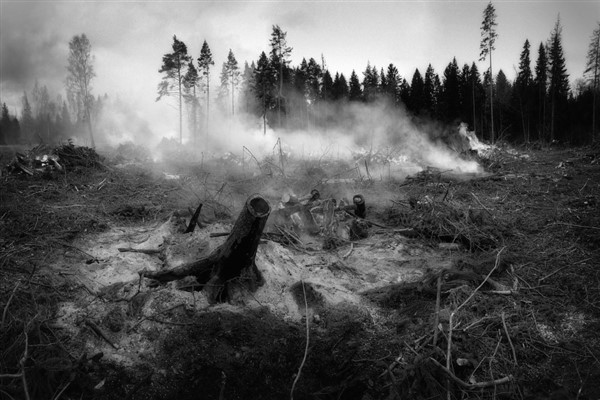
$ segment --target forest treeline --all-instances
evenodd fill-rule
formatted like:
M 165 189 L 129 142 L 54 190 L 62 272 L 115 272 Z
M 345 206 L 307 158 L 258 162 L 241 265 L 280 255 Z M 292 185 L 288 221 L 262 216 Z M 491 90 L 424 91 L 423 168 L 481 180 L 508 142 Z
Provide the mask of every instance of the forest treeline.
M 158 87 L 157 102 L 165 97 L 174 97 L 179 111 L 179 139 L 183 141 L 184 117 L 190 140 L 194 141 L 211 133 L 211 117 L 217 114 L 226 116 L 249 115 L 260 119 L 265 130 L 268 126 L 276 130 L 325 129 L 337 124 L 335 116 L 341 108 L 350 103 L 384 103 L 390 111 L 406 109 L 415 123 L 437 121 L 445 124 L 468 123 L 482 140 L 502 139 L 517 143 L 536 141 L 557 141 L 580 145 L 597 139 L 597 97 L 600 72 L 600 22 L 591 35 L 585 74 L 570 87 L 562 43 L 562 28 L 558 19 L 546 43 L 532 44 L 525 39 L 519 58 L 515 79 L 511 81 L 501 69 L 491 77 L 491 67 L 481 72 L 474 61 L 460 65 L 454 57 L 442 72 L 435 71 L 431 64 L 421 70 L 417 67 L 411 77 L 401 77 L 395 65 L 377 66 L 369 64 L 359 72 L 354 71 L 348 76 L 328 69 L 324 57 L 303 59 L 299 65 L 291 65 L 292 47 L 287 44 L 287 34 L 277 25 L 273 26 L 268 51 L 260 54 L 256 60 L 239 65 L 232 50 L 219 70 L 219 87 L 211 88 L 214 61 L 208 44 L 205 40 L 196 59 L 189 53 L 186 44 L 174 35 L 171 52 L 165 54 L 159 71 L 163 75 Z M 87 101 L 64 100 L 59 96 L 53 100 L 45 87 L 36 83 L 31 93 L 23 95 L 21 113 L 18 119 L 3 103 L 0 124 L 0 144 L 44 142 L 53 142 L 82 134 L 88 124 L 91 136 L 91 121 L 97 120 L 108 98 L 86 94 Z

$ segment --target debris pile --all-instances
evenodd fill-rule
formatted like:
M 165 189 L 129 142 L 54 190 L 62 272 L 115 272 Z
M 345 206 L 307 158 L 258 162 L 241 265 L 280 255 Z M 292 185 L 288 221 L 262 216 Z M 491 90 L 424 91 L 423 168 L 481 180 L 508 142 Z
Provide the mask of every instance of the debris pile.
M 54 148 L 42 144 L 35 147 L 24 153 L 16 153 L 12 161 L 6 165 L 6 170 L 10 173 L 16 174 L 23 173 L 31 176 L 42 173 L 48 173 L 54 171 L 62 171 L 66 168 L 81 166 L 82 167 L 102 167 L 101 159 L 94 149 L 81 146 L 75 146 L 70 140 L 68 143 Z
M 322 249 L 332 249 L 350 241 L 368 237 L 369 222 L 365 220 L 366 214 L 366 205 L 364 197 L 360 194 L 354 195 L 351 202 L 343 198 L 339 200 L 332 198 L 321 199 L 321 193 L 314 188 L 309 194 L 299 197 L 292 193 L 284 194 L 278 206 L 273 212 L 267 224 L 267 235 L 273 240 L 298 247 L 305 248 L 305 241 L 310 241 L 315 237 L 320 236 L 323 241 Z

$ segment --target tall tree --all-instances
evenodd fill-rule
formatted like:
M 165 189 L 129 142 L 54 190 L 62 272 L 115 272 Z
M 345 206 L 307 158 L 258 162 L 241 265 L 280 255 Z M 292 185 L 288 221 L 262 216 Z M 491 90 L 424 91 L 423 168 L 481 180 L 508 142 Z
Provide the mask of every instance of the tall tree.
M 204 85 L 204 89 L 206 94 L 206 108 L 205 125 L 206 123 L 205 131 L 205 135 L 208 135 L 209 129 L 209 119 L 210 97 L 210 69 L 214 64 L 214 62 L 211 51 L 205 39 L 200 52 L 198 60 L 198 67 L 199 71 L 203 78 L 202 79 Z
M 333 100 L 333 86 L 334 82 L 329 70 L 325 70 L 322 75 L 322 83 L 320 93 L 320 99 L 325 101 L 329 101 Z
M 560 24 L 560 18 L 558 18 L 550 38 L 548 59 L 549 65 L 549 91 L 551 106 L 551 115 L 550 138 L 551 141 L 556 138 L 556 125 L 563 127 L 565 120 L 564 115 L 566 112 L 569 87 L 568 75 L 566 69 L 566 64 L 562 47 L 562 28 Z M 559 113 L 562 117 L 557 117 Z
M 197 142 L 199 105 L 197 91 L 197 87 L 199 83 L 199 74 L 192 60 L 190 60 L 187 67 L 187 71 L 183 78 L 184 94 L 184 98 L 189 110 L 188 116 L 190 133 L 195 146 Z
M 253 92 L 254 81 L 254 71 L 256 67 L 253 61 L 251 65 L 248 65 L 248 62 L 244 62 L 244 67 L 241 76 L 240 102 L 243 106 L 243 111 L 248 114 L 255 110 L 255 104 Z
M 497 37 L 495 28 L 497 24 L 496 21 L 496 12 L 491 0 L 486 7 L 483 14 L 483 20 L 481 30 L 482 39 L 480 45 L 480 61 L 484 61 L 489 55 L 489 76 L 493 78 L 492 61 L 492 54 L 495 49 L 494 45 Z M 494 142 L 494 138 L 493 89 L 494 85 L 493 80 L 489 86 L 490 92 L 490 111 L 491 115 L 490 119 L 491 123 L 491 141 Z
M 0 120 L 0 145 L 12 144 L 11 120 L 8 108 L 4 102 L 2 108 Z
M 279 127 L 281 127 L 282 122 L 281 115 L 282 101 L 285 100 L 283 95 L 284 73 L 289 63 L 289 58 L 293 49 L 287 45 L 287 32 L 282 31 L 279 25 L 273 25 L 270 43 L 271 47 L 271 62 L 273 70 L 275 70 L 278 84 L 277 102 L 278 120 Z
M 32 109 L 30 104 L 26 93 L 24 93 L 22 99 L 21 129 L 21 138 L 24 142 L 28 143 L 33 141 L 35 132 L 34 133 L 34 129 L 35 124 Z
M 337 101 L 340 100 L 344 101 L 348 99 L 349 93 L 349 87 L 346 79 L 343 73 L 342 74 L 336 73 L 333 83 L 332 91 L 333 99 Z
M 179 129 L 180 143 L 182 143 L 182 127 L 183 123 L 182 118 L 183 81 L 186 67 L 192 58 L 188 55 L 187 46 L 174 35 L 173 37 L 172 52 L 163 55 L 163 64 L 158 72 L 164 74 L 162 80 L 158 86 L 158 96 L 156 100 L 157 102 L 164 96 L 176 95 L 178 99 L 179 117 Z
M 499 123 L 499 133 L 498 137 L 500 137 L 506 129 L 508 129 L 510 117 L 510 100 L 512 92 L 512 87 L 502 69 L 500 69 L 496 77 L 496 94 L 495 99 L 497 103 L 498 114 L 497 119 Z
M 597 97 L 599 89 L 600 77 L 600 21 L 592 34 L 588 50 L 586 64 L 586 68 L 584 73 L 592 89 L 592 140 L 596 140 L 598 135 L 596 126 L 597 102 Z
M 530 140 L 530 108 L 532 96 L 533 82 L 533 77 L 531 68 L 530 49 L 530 43 L 526 39 L 520 57 L 519 68 L 515 82 L 513 93 L 513 101 L 515 104 L 515 108 L 519 110 L 520 120 L 524 139 L 527 144 Z
M 543 43 L 540 43 L 538 50 L 538 57 L 536 63 L 535 71 L 536 75 L 534 81 L 534 85 L 536 92 L 536 105 L 538 118 L 537 123 L 538 137 L 544 141 L 546 138 L 546 115 L 548 71 L 548 61 L 546 49 Z
M 274 94 L 276 86 L 277 78 L 275 71 L 273 71 L 271 63 L 264 52 L 262 52 L 257 62 L 254 72 L 254 92 L 261 105 L 261 114 L 263 121 L 264 134 L 266 135 L 266 118 L 268 110 L 271 109 L 274 103 Z
M 479 105 L 479 112 L 482 112 L 481 102 L 484 97 L 483 87 L 480 74 L 476 64 L 473 62 L 470 69 L 470 76 L 469 81 L 471 94 L 472 108 L 472 113 L 473 129 L 477 132 L 478 130 L 477 126 L 478 116 L 479 115 L 477 106 Z
M 399 91 L 400 87 L 400 81 L 401 81 L 398 70 L 391 62 L 388 66 L 385 76 L 385 81 L 386 85 L 383 89 L 384 93 L 393 104 L 397 105 L 400 101 Z M 382 81 L 383 79 L 383 72 L 382 74 Z
M 358 77 L 355 71 L 353 70 L 350 77 L 349 84 L 349 100 L 352 101 L 360 101 L 362 98 L 362 91 L 360 83 L 358 79 Z
M 459 70 L 456 58 L 453 58 L 452 62 L 450 62 L 444 71 L 444 76 L 442 84 L 442 107 L 444 119 L 448 122 L 452 121 L 459 117 L 460 103 L 459 80 Z
M 436 106 L 437 100 L 435 97 L 435 90 L 434 83 L 436 74 L 431 64 L 429 64 L 425 74 L 423 92 L 423 108 L 429 115 L 434 116 L 436 115 Z
M 365 102 L 369 102 L 373 101 L 376 97 L 378 89 L 379 83 L 379 74 L 375 66 L 371 67 L 369 61 L 363 74 L 363 84 L 362 82 L 363 90 L 363 98 Z
M 92 148 L 95 147 L 91 118 L 91 110 L 93 99 L 91 82 L 95 75 L 93 64 L 94 59 L 91 53 L 91 45 L 89 40 L 85 34 L 81 34 L 73 37 L 69 44 L 69 50 L 67 70 L 66 88 L 69 98 L 75 105 L 77 112 L 78 119 L 86 121 L 90 138 Z
M 414 113 L 418 115 L 423 112 L 425 101 L 424 85 L 424 81 L 421 74 L 417 68 L 413 75 L 410 87 L 410 96 L 409 109 Z
M 235 115 L 235 91 L 239 83 L 240 74 L 238 63 L 231 49 L 230 49 L 228 54 L 227 61 L 224 65 L 228 80 L 228 84 L 230 89 L 231 99 L 231 110 L 232 116 Z

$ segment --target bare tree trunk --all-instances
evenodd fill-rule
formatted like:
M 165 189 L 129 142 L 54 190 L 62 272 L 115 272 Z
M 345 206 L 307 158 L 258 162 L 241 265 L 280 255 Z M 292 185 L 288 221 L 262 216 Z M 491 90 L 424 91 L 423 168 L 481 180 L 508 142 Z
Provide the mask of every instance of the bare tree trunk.
M 494 82 L 492 68 L 492 54 L 491 43 L 490 46 L 490 51 L 489 49 L 490 57 L 490 91 L 491 123 L 491 141 L 493 145 L 495 139 L 494 134 L 494 117 L 493 96 L 493 88 Z

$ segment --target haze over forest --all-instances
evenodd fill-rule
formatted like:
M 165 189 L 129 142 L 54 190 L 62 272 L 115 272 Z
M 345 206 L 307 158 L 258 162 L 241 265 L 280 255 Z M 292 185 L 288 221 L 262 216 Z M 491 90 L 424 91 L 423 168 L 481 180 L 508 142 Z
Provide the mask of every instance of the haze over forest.
M 142 131 L 142 137 L 149 135 L 156 141 L 163 137 L 177 137 L 179 133 L 177 107 L 170 101 L 156 101 L 162 56 L 171 51 L 174 35 L 185 44 L 192 59 L 197 60 L 203 41 L 210 46 L 215 62 L 211 72 L 212 101 L 218 98 L 222 65 L 231 50 L 242 72 L 245 64 L 257 63 L 262 51 L 269 55 L 272 30 L 276 24 L 286 33 L 287 44 L 292 48 L 289 58 L 289 69 L 301 69 L 303 58 L 309 64 L 311 59 L 334 78 L 336 73 L 343 74 L 348 82 L 354 70 L 364 91 L 367 68 L 386 73 L 391 64 L 397 69 L 399 85 L 404 81 L 410 87 L 414 83 L 416 68 L 424 80 L 429 64 L 444 89 L 446 69 L 454 63 L 464 73 L 464 66 L 476 66 L 483 80 L 489 60 L 480 60 L 481 27 L 486 1 L 460 2 L 350 2 L 346 3 L 196 2 L 101 3 L 95 2 L 19 2 L 3 1 L 0 6 L 1 31 L 0 46 L 0 101 L 6 104 L 10 115 L 21 117 L 23 93 L 31 94 L 37 81 L 38 89 L 45 86 L 51 100 L 65 99 L 64 86 L 69 41 L 76 35 L 84 33 L 90 41 L 95 73 L 92 94 L 107 101 L 118 110 L 111 118 L 112 130 Z M 555 28 L 559 26 L 570 95 L 579 96 L 585 88 L 584 73 L 590 39 L 600 20 L 600 5 L 593 1 L 537 2 L 498 2 L 493 3 L 496 10 L 497 36 L 494 52 L 494 83 L 501 70 L 509 87 L 515 83 L 525 40 L 530 44 L 531 69 L 534 70 L 540 44 L 548 44 Z M 469 121 L 466 103 L 452 115 L 433 110 L 422 110 L 409 99 L 410 95 L 406 90 L 404 100 L 398 92 L 392 102 L 407 108 L 409 113 L 448 123 L 464 120 L 484 136 L 486 109 L 471 111 L 480 117 L 480 126 L 472 114 Z M 523 112 L 516 112 L 507 99 L 507 117 L 505 128 L 523 116 Z M 243 82 L 235 89 L 238 100 L 243 99 Z M 254 112 L 256 118 L 249 122 L 256 127 L 260 125 L 260 112 Z M 583 128 L 577 126 L 577 140 L 583 140 Z M 317 91 L 322 91 L 323 75 L 319 75 Z M 269 124 L 275 128 L 275 116 L 270 114 Z M 293 127 L 310 128 L 310 117 L 305 124 Z M 121 137 L 125 139 L 140 139 L 134 134 Z M 190 139 L 190 128 L 186 126 L 186 139 Z M 320 118 L 332 110 L 319 111 Z M 233 132 L 230 124 L 222 133 Z M 522 138 L 524 132 L 517 132 L 514 138 Z M 571 122 L 564 120 L 564 127 L 571 127 Z M 215 119 L 215 123 L 224 124 L 224 120 Z

